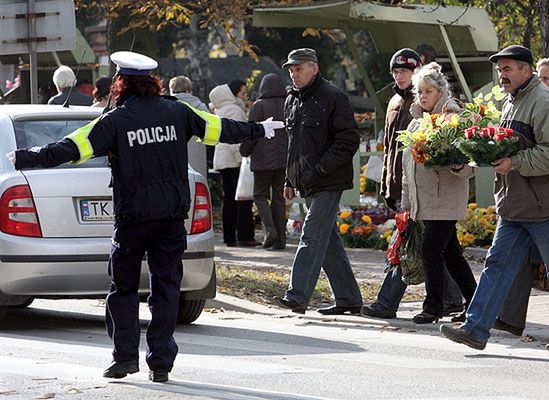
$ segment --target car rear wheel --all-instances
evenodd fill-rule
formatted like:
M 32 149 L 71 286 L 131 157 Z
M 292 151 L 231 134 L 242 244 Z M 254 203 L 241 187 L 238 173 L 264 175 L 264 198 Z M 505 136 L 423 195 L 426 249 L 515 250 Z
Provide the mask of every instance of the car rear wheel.
M 18 309 L 25 308 L 31 305 L 34 300 L 34 298 L 33 297 L 29 297 L 22 303 L 17 305 L 13 305 L 9 307 Z
M 178 317 L 177 324 L 189 324 L 195 321 L 201 314 L 204 308 L 206 300 L 200 299 L 185 299 L 181 295 L 179 303 Z

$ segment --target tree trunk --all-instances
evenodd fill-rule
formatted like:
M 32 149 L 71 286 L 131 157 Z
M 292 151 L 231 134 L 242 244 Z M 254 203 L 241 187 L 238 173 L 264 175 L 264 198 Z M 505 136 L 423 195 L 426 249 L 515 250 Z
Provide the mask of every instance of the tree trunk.
M 198 25 L 198 17 L 194 14 L 191 18 L 191 22 L 188 28 L 181 31 L 180 38 L 180 46 L 185 49 L 189 63 L 187 75 L 193 83 L 193 94 L 198 97 L 207 104 L 209 103 L 208 90 L 208 83 L 211 77 L 211 72 L 209 62 L 209 57 L 210 47 L 208 44 L 208 38 L 209 34 L 208 29 L 201 29 Z
M 156 59 L 158 58 L 157 47 L 154 40 L 156 36 L 147 29 L 133 29 L 121 35 L 117 33 L 131 22 L 132 18 L 127 10 L 121 10 L 118 17 L 109 20 L 107 29 L 108 39 L 108 47 L 109 55 L 117 51 L 132 51 L 144 54 Z M 112 74 L 114 74 L 114 66 L 111 66 Z
M 549 0 L 539 0 L 538 4 L 539 26 L 541 30 L 542 39 L 541 48 L 541 53 L 542 57 L 549 57 Z

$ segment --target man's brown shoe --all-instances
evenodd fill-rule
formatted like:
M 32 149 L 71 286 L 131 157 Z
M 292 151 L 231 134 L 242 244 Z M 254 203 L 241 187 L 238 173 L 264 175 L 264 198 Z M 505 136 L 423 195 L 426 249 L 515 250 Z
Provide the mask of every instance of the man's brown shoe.
M 446 324 L 442 324 L 440 327 L 440 333 L 448 339 L 457 343 L 464 344 L 472 348 L 477 350 L 481 350 L 485 349 L 486 345 L 486 341 L 482 341 L 478 339 L 473 338 L 468 332 L 466 332 L 462 325 L 456 328 L 450 325 Z

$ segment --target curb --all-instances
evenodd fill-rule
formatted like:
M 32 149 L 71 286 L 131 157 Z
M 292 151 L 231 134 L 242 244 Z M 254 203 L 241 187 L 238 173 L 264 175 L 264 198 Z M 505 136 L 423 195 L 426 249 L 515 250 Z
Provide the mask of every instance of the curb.
M 305 315 L 297 314 L 293 313 L 289 310 L 285 310 L 274 306 L 266 306 L 231 296 L 222 294 L 217 294 L 216 298 L 207 301 L 207 307 L 218 308 L 230 311 L 280 317 L 300 319 L 310 321 L 319 321 L 325 323 L 341 322 L 344 323 L 395 331 L 401 330 L 409 332 L 434 332 L 438 333 L 441 324 L 451 324 L 449 317 L 445 317 L 441 322 L 430 324 L 416 324 L 411 321 L 412 316 L 421 310 L 422 302 L 403 302 L 399 314 L 407 316 L 388 320 L 354 315 L 325 316 L 318 313 L 314 310 L 308 310 Z M 529 327 L 527 323 L 525 334 L 531 336 L 541 343 L 549 343 L 549 331 L 546 329 Z M 520 340 L 520 338 L 505 331 L 491 330 L 491 341 L 503 338 Z

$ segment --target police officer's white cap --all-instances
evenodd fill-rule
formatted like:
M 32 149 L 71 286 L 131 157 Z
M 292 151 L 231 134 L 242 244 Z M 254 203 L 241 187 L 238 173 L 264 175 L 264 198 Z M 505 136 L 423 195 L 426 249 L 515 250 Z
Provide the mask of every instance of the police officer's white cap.
M 114 52 L 110 57 L 112 62 L 117 65 L 117 74 L 134 75 L 149 75 L 151 71 L 158 67 L 158 62 L 147 56 L 138 53 L 125 51 Z

